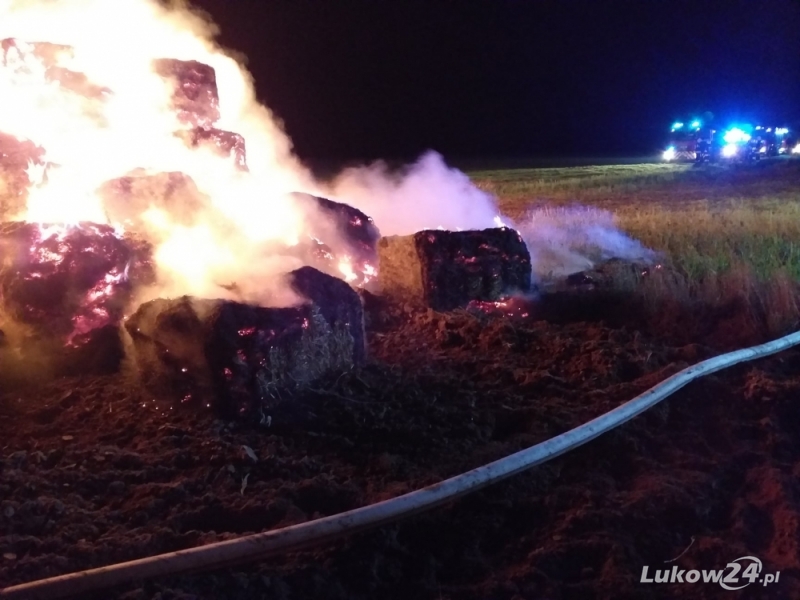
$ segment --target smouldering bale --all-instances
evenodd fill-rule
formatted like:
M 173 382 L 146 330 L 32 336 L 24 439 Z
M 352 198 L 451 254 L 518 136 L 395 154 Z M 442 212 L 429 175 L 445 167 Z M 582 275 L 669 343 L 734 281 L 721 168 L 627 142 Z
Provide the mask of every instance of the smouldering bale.
M 27 172 L 30 165 L 43 167 L 45 150 L 28 140 L 20 140 L 13 136 L 0 132 L 0 222 L 12 218 L 25 208 L 28 195 L 28 190 L 31 182 Z
M 512 293 L 529 291 L 531 284 L 531 263 L 529 251 L 517 231 L 507 228 L 496 228 L 479 231 L 452 231 L 430 230 L 422 231 L 410 236 L 394 236 L 382 238 L 378 244 L 380 269 L 378 283 L 382 293 L 423 303 L 436 310 L 449 310 L 466 307 L 470 301 L 497 301 Z
M 288 308 L 263 308 L 230 301 L 190 298 L 160 299 L 145 303 L 126 322 L 125 327 L 131 336 L 133 357 L 143 384 L 157 394 L 168 394 L 184 401 L 195 398 L 212 403 L 221 414 L 262 420 L 265 410 L 279 398 L 281 391 L 302 388 L 327 373 L 346 370 L 363 361 L 365 356 L 363 311 L 358 294 L 345 283 L 309 267 L 289 273 L 288 282 L 299 293 L 311 301 L 301 306 Z
M 372 218 L 361 211 L 347 204 L 303 193 L 294 193 L 293 198 L 306 216 L 306 232 L 310 237 L 310 241 L 303 247 L 306 259 L 319 269 L 339 277 L 344 276 L 347 281 L 353 285 L 364 285 L 376 276 L 378 258 L 377 243 L 380 238 L 380 233 Z
M 240 170 L 248 171 L 246 159 L 246 147 L 244 137 L 239 134 L 214 128 L 195 128 L 187 131 L 180 131 L 177 135 L 190 147 L 209 147 L 222 156 L 229 157 Z
M 172 98 L 172 108 L 177 111 L 179 122 L 192 127 L 211 128 L 220 119 L 219 100 L 216 78 L 216 74 L 213 67 L 197 61 L 184 61 L 166 58 L 154 60 L 153 67 L 155 73 L 172 82 L 174 86 L 174 92 Z
M 149 245 L 119 235 L 109 226 L 86 223 L 75 226 L 49 225 L 15 222 L 0 225 L 0 323 L 6 334 L 6 356 L 15 356 L 27 370 L 46 369 L 54 373 L 71 372 L 76 368 L 82 371 L 114 371 L 122 355 L 118 326 L 136 287 L 151 284 L 154 277 Z
M 593 290 L 632 289 L 654 273 L 658 273 L 663 267 L 659 264 L 655 264 L 611 258 L 597 264 L 591 269 L 570 274 L 558 285 L 552 287 L 556 289 L 566 289 L 592 291 Z
M 363 305 L 359 296 L 353 289 L 338 278 L 328 276 L 314 268 L 306 266 L 291 272 L 288 276 L 288 283 L 295 292 L 317 306 L 328 323 L 333 325 L 341 323 L 346 324 L 353 341 L 352 355 L 355 364 L 360 364 L 366 359 L 366 342 Z

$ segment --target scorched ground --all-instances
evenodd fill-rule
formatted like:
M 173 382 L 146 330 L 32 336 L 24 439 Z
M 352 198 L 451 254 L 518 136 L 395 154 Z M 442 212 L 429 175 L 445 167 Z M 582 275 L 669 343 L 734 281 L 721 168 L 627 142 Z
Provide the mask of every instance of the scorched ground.
M 2 585 L 160 553 L 299 522 L 361 506 L 418 488 L 556 435 L 618 405 L 686 365 L 739 343 L 730 316 L 717 315 L 718 328 L 698 344 L 683 345 L 677 331 L 653 330 L 635 319 L 634 307 L 598 304 L 565 318 L 544 302 L 537 313 L 522 321 L 457 312 L 449 315 L 373 300 L 368 305 L 369 362 L 358 370 L 324 381 L 300 396 L 284 398 L 285 413 L 269 427 L 217 419 L 211 411 L 166 410 L 167 404 L 118 376 L 65 378 L 45 387 L 2 395 Z M 719 591 L 705 587 L 645 587 L 637 583 L 642 564 L 659 564 L 678 555 L 695 539 L 680 566 L 708 569 L 755 551 L 770 570 L 782 570 L 782 588 L 769 597 L 784 598 L 798 594 L 796 477 L 800 450 L 794 431 L 800 354 L 795 351 L 702 380 L 656 409 L 583 448 L 500 485 L 433 512 L 338 543 L 254 565 L 100 593 L 97 598 L 560 598 L 717 598 Z

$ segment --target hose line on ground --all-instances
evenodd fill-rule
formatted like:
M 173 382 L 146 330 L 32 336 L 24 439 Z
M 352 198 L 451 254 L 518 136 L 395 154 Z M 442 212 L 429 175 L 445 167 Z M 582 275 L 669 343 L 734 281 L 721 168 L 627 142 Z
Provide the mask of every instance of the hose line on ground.
M 765 344 L 732 352 L 709 359 L 681 371 L 617 408 L 565 433 L 494 462 L 411 493 L 364 507 L 302 524 L 189 549 L 27 583 L 0 590 L 0 600 L 50 600 L 84 594 L 111 587 L 157 577 L 172 576 L 227 567 L 313 546 L 414 515 L 449 502 L 547 461 L 584 444 L 630 420 L 696 379 L 740 363 L 764 357 L 800 344 L 800 331 Z

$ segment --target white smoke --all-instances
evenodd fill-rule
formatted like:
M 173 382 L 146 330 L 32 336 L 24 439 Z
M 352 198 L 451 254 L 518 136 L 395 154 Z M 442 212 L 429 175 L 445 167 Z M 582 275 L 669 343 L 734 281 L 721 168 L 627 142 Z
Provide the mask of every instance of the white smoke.
M 500 214 L 495 199 L 475 186 L 466 174 L 447 166 L 441 155 L 433 151 L 428 151 L 413 164 L 393 173 L 385 163 L 378 162 L 368 166 L 348 169 L 341 173 L 326 192 L 331 198 L 350 204 L 373 218 L 382 235 L 409 235 L 421 230 L 441 228 L 451 230 L 485 229 L 496 226 L 495 218 Z
M 440 154 L 428 150 L 417 162 L 398 171 L 393 171 L 383 162 L 346 170 L 338 176 L 324 193 L 361 210 L 372 217 L 383 235 L 409 235 L 424 229 L 477 230 L 496 227 L 501 223 L 520 231 L 531 255 L 534 279 L 557 278 L 594 267 L 597 262 L 613 258 L 651 262 L 656 254 L 623 232 L 618 226 L 612 212 L 584 206 L 544 207 L 531 210 L 516 222 L 501 216 L 496 198 L 476 187 L 466 174 L 448 166 Z
M 618 226 L 612 212 L 595 208 L 575 205 L 567 207 L 544 207 L 533 209 L 513 225 L 521 234 L 530 252 L 534 278 L 539 280 L 560 277 L 591 268 L 598 262 L 612 258 L 635 261 L 652 262 L 657 254 L 626 234 Z

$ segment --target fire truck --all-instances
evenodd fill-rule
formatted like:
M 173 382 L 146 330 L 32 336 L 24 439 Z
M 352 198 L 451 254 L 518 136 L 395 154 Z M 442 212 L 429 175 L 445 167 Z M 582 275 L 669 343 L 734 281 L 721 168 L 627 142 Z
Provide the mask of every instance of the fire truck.
M 792 154 L 797 142 L 788 127 L 767 127 L 760 125 L 756 126 L 737 124 L 719 132 L 712 132 L 709 146 L 708 157 L 711 161 L 744 163 L 757 161 L 762 158 L 766 158 Z
M 718 143 L 712 143 L 712 160 L 715 159 L 719 162 L 736 163 L 746 163 L 758 161 L 765 156 L 768 150 L 768 145 L 763 134 L 764 128 L 754 128 L 750 125 L 736 125 L 725 130 L 714 140 Z
M 668 143 L 662 155 L 664 162 L 727 163 L 745 163 L 758 161 L 762 158 L 793 154 L 800 155 L 800 146 L 796 136 L 788 127 L 779 127 L 753 126 L 749 124 L 732 124 L 722 129 L 716 129 L 699 119 L 694 119 L 688 124 L 679 121 L 673 124 L 671 128 Z
M 763 152 L 768 156 L 772 156 L 789 155 L 793 153 L 797 154 L 800 153 L 800 148 L 795 152 L 797 144 L 797 138 L 794 132 L 786 127 L 759 127 L 755 128 L 761 131 L 767 149 Z
M 687 124 L 680 121 L 673 123 L 670 132 L 668 143 L 662 155 L 663 160 L 667 162 L 691 162 L 696 160 L 697 154 L 697 146 L 703 125 L 699 119 L 694 119 Z

